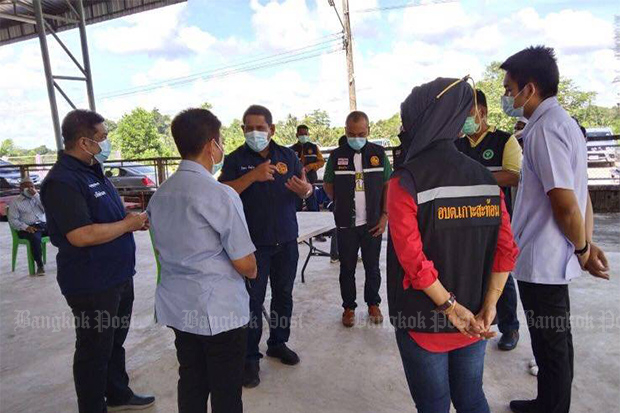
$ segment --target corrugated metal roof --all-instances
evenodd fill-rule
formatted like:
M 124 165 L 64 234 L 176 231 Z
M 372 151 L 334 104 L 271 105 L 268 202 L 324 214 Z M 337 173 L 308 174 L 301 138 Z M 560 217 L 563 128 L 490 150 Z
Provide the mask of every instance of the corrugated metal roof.
M 185 0 L 83 0 L 86 24 L 91 24 L 170 5 L 187 1 Z M 32 5 L 34 0 L 0 0 L 0 46 L 36 37 L 37 33 L 35 25 L 1 17 L 1 13 L 15 15 L 27 19 L 32 19 L 34 15 Z M 78 20 L 68 4 L 69 0 L 42 0 L 42 8 L 44 14 L 62 19 Z M 77 27 L 76 23 L 48 18 L 46 20 L 56 32 L 67 30 Z M 75 1 L 70 1 L 71 5 L 76 8 Z

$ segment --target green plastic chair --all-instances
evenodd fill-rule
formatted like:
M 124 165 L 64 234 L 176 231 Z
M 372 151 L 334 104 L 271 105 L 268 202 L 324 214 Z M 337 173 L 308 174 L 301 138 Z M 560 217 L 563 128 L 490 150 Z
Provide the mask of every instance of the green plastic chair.
M 156 248 L 155 248 L 152 231 L 149 228 L 149 233 L 152 246 L 156 263 L 157 273 L 157 280 L 156 284 L 159 284 L 161 280 L 161 267 L 159 259 L 159 254 Z
M 25 245 L 26 247 L 29 271 L 30 276 L 35 274 L 35 266 L 34 259 L 32 254 L 30 242 L 28 240 L 20 238 L 17 231 L 9 225 L 13 241 L 12 254 L 12 272 L 15 272 L 18 251 L 19 245 Z M 43 262 L 46 263 L 47 253 L 46 245 L 50 240 L 49 236 L 44 236 L 41 241 L 42 245 L 42 254 Z M 8 217 L 8 206 L 6 212 Z

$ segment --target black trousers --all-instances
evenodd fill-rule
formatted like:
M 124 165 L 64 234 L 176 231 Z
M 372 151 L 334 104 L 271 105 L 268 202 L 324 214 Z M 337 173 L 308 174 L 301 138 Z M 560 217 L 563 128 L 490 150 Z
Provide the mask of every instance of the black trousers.
M 509 275 L 504 290 L 497 303 L 497 307 L 498 327 L 501 333 L 504 334 L 514 331 L 518 331 L 520 326 L 517 315 L 517 296 L 515 282 L 511 274 Z
M 65 297 L 74 314 L 76 325 L 76 347 L 74 357 L 73 372 L 80 413 L 98 413 L 107 411 L 106 400 L 112 404 L 123 404 L 133 396 L 125 366 L 125 351 L 123 346 L 129 330 L 134 298 L 133 277 L 126 282 L 102 292 Z
M 340 277 L 339 277 L 343 308 L 354 309 L 357 307 L 356 300 L 356 293 L 355 272 L 357 264 L 358 251 L 361 247 L 361 254 L 366 276 L 364 292 L 364 300 L 369 305 L 378 305 L 381 301 L 379 294 L 379 290 L 381 282 L 381 277 L 379 265 L 382 237 L 373 237 L 370 233 L 367 225 L 357 226 L 359 227 L 347 228 L 338 228 L 337 232 L 338 242 L 338 250 L 340 262 Z
M 574 353 L 570 321 L 570 305 L 568 285 L 552 285 L 536 284 L 518 281 L 519 291 L 525 312 L 531 339 L 532 348 L 539 370 L 537 378 L 538 384 L 538 404 L 539 412 L 550 413 L 567 413 L 570 409 L 572 380 L 574 375 L 573 364 Z
M 183 332 L 173 328 L 176 337 L 175 342 L 179 364 L 178 399 L 178 413 L 205 413 L 207 409 L 207 402 L 210 394 L 212 413 L 238 413 L 243 412 L 242 396 L 242 380 L 247 342 L 248 330 L 246 326 L 211 336 L 206 336 Z
M 47 228 L 45 223 L 37 223 L 32 226 L 38 229 L 35 233 L 30 233 L 26 231 L 19 231 L 18 236 L 19 238 L 28 240 L 30 244 L 34 260 L 38 266 L 43 266 L 42 253 L 42 248 L 41 241 L 42 237 L 48 235 Z

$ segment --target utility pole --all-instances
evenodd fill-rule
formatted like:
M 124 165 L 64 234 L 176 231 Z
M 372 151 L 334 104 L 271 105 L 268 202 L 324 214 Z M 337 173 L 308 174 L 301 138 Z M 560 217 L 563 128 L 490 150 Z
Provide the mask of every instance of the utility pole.
M 342 0 L 342 4 L 344 17 L 344 32 L 345 40 L 344 38 L 345 45 L 348 77 L 349 101 L 350 111 L 354 111 L 357 110 L 356 94 L 355 79 L 353 57 L 353 49 L 351 29 L 350 21 L 349 4 L 349 0 Z

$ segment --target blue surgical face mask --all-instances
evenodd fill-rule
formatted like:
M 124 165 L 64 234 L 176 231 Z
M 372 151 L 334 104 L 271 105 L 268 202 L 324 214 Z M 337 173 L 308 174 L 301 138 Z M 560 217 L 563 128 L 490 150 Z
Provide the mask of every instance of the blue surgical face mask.
M 111 153 L 111 144 L 109 140 L 110 139 L 107 139 L 101 142 L 98 142 L 92 139 L 88 139 L 90 140 L 97 143 L 100 149 L 100 152 L 96 154 L 91 154 L 90 152 L 86 152 L 93 156 L 96 161 L 101 164 L 103 164 L 109 157 Z
M 213 164 L 212 167 L 212 174 L 215 175 L 222 169 L 224 163 L 225 155 L 223 150 L 221 146 L 216 142 L 215 143 L 217 147 L 221 152 L 221 161 L 217 163 L 216 164 L 212 156 L 212 160 Z
M 347 137 L 347 141 L 350 147 L 356 151 L 358 151 L 362 149 L 365 145 L 367 141 L 367 137 Z
M 303 144 L 304 144 L 310 141 L 310 139 L 308 135 L 299 135 L 298 138 L 299 142 Z
M 473 116 L 468 116 L 466 119 L 464 124 L 462 128 L 462 133 L 468 136 L 470 136 L 474 135 L 478 132 L 479 128 L 479 126 L 475 121 L 475 117 Z
M 518 96 L 526 89 L 524 87 L 515 97 L 509 96 L 502 96 L 501 99 L 502 108 L 505 114 L 511 117 L 524 117 L 524 107 L 529 101 L 533 95 L 528 98 L 525 103 L 521 107 L 517 108 L 514 107 L 514 103 L 517 96 Z
M 246 133 L 245 132 L 245 137 L 247 145 L 255 152 L 260 152 L 264 150 L 268 146 L 269 142 L 268 132 L 258 131 L 251 131 Z

